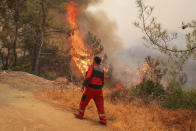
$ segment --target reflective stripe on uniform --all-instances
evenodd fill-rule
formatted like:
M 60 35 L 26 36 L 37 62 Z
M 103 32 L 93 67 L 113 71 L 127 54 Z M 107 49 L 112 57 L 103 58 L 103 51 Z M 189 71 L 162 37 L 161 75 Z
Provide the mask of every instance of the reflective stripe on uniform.
M 83 112 L 85 111 L 80 109 L 79 112 Z
M 99 114 L 100 117 L 105 116 L 105 114 Z

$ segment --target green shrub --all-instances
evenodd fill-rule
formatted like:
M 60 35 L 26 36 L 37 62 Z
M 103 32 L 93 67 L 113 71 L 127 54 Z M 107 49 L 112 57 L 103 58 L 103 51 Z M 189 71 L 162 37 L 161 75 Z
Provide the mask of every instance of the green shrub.
M 176 82 L 173 82 L 169 84 L 167 88 L 166 93 L 163 100 L 161 100 L 161 105 L 166 108 L 175 109 L 196 109 L 196 90 L 183 90 L 183 88 L 180 84 Z
M 154 97 L 158 97 L 162 96 L 165 92 L 165 91 L 162 85 L 158 83 L 156 83 L 153 89 L 153 95 Z
M 159 97 L 164 94 L 164 89 L 162 85 L 158 83 L 155 83 L 151 80 L 144 79 L 138 86 L 137 84 L 135 91 L 134 91 L 136 96 L 142 98 L 144 98 L 145 99 L 150 97 L 154 99 Z
M 196 90 L 189 90 L 191 91 L 186 91 L 184 94 L 184 96 L 185 100 L 186 100 L 184 104 L 184 108 L 189 109 L 196 109 Z

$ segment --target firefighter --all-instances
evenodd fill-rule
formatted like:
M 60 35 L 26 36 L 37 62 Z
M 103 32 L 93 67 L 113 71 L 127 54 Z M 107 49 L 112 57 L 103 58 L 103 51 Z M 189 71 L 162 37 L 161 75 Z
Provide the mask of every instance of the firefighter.
M 91 99 L 93 99 L 96 105 L 98 112 L 98 113 L 100 120 L 100 124 L 102 124 L 106 125 L 107 120 L 105 116 L 104 107 L 103 93 L 102 90 L 104 83 L 104 70 L 102 70 L 100 66 L 101 60 L 101 58 L 99 57 L 94 57 L 93 65 L 89 67 L 89 68 L 86 74 L 86 77 L 83 83 L 82 91 L 84 90 L 79 107 L 79 110 L 77 114 L 76 115 L 77 118 L 82 119 L 83 119 L 84 114 L 86 106 L 87 106 Z

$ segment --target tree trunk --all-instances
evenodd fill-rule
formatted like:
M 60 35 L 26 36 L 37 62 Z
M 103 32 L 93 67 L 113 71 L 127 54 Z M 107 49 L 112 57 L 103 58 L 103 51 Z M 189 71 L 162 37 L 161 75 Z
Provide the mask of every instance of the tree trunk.
M 9 67 L 9 63 L 10 53 L 10 49 L 8 47 L 8 53 L 6 57 L 6 63 L 4 68 L 5 68 L 6 71 Z
M 3 66 L 4 66 L 3 59 L 3 54 L 1 48 L 0 51 L 0 56 L 1 60 L 0 60 Z
M 41 33 L 41 37 L 40 46 L 38 48 L 38 53 L 36 59 L 35 65 L 35 69 L 34 74 L 38 75 L 39 73 L 39 68 L 40 60 L 40 56 L 42 49 L 42 47 L 44 43 L 45 37 L 44 39 L 45 28 L 46 18 L 46 14 L 44 4 L 44 0 L 41 0 L 42 14 L 42 18 Z
M 15 22 L 15 37 L 13 45 L 14 61 L 14 64 L 13 65 L 15 66 L 17 62 L 17 55 L 16 48 L 18 36 L 18 27 L 19 13 L 17 5 L 15 8 L 14 20 Z

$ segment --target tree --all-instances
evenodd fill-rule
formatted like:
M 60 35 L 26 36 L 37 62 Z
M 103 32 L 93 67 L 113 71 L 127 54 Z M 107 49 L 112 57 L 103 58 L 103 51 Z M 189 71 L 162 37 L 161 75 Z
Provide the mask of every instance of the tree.
M 60 4 L 64 1 L 61 0 L 57 2 L 54 0 L 41 0 L 40 3 L 40 12 L 42 15 L 40 16 L 41 20 L 40 31 L 40 42 L 38 46 L 38 50 L 35 60 L 35 64 L 34 71 L 32 71 L 36 74 L 39 74 L 39 67 L 40 61 L 40 57 L 42 50 L 43 45 L 45 44 L 46 36 L 46 30 L 50 30 L 55 28 L 51 28 L 50 24 L 48 23 L 50 22 L 49 17 L 49 10 L 53 8 L 57 8 L 59 6 L 56 6 Z M 63 32 L 63 30 L 60 30 L 60 32 Z M 56 32 L 58 32 L 57 30 Z
M 14 34 L 13 31 L 14 29 L 13 24 L 12 13 L 9 9 L 7 4 L 6 3 L 7 1 L 6 0 L 2 0 L 1 2 L 0 0 L 0 28 L 1 26 L 0 33 L 0 39 L 1 51 L 2 49 L 1 54 L 1 59 L 3 66 L 4 69 L 8 69 L 11 62 L 10 60 L 11 54 L 11 50 L 14 39 L 13 38 Z
M 17 54 L 16 50 L 17 46 L 18 35 L 18 31 L 20 27 L 19 25 L 20 23 L 19 24 L 20 20 L 20 17 L 21 13 L 25 11 L 26 6 L 25 5 L 25 0 L 6 0 L 6 2 L 10 11 L 12 12 L 13 21 L 14 27 L 15 25 L 14 37 L 13 46 L 14 62 L 14 66 L 16 65 L 17 61 Z
M 145 36 L 143 38 L 147 45 L 150 45 L 152 48 L 157 49 L 161 52 L 169 56 L 169 60 L 171 67 L 168 71 L 174 79 L 176 79 L 178 74 L 179 74 L 184 71 L 183 70 L 183 66 L 186 61 L 191 57 L 195 58 L 196 56 L 196 21 L 193 21 L 184 25 L 183 23 L 182 28 L 183 29 L 190 28 L 191 32 L 187 34 L 186 35 L 186 49 L 179 49 L 175 46 L 171 47 L 170 44 L 173 40 L 177 38 L 177 33 L 170 33 L 166 30 L 162 28 L 161 24 L 157 22 L 155 17 L 152 16 L 152 11 L 153 13 L 154 8 L 150 6 L 145 4 L 143 0 L 137 0 L 136 3 L 137 3 L 138 11 L 139 12 L 138 17 L 134 25 L 138 28 L 143 32 Z
M 44 38 L 45 33 L 46 19 L 46 13 L 45 4 L 45 0 L 41 0 L 41 4 L 40 2 L 41 6 L 42 18 L 41 31 L 40 29 L 41 33 L 41 37 L 40 44 L 38 48 L 38 52 L 35 62 L 36 60 L 35 64 L 35 68 L 34 73 L 37 74 L 38 74 L 38 70 L 39 66 L 40 56 L 42 48 L 43 45 L 45 41 L 45 36 Z
M 88 47 L 89 45 L 92 51 L 92 56 L 95 56 L 101 53 L 104 49 L 103 45 L 101 44 L 101 40 L 96 37 L 93 33 L 89 32 L 88 33 L 86 39 L 86 41 L 88 45 Z
M 148 56 L 146 57 L 141 69 L 139 68 L 138 67 L 138 72 L 140 79 L 141 83 L 142 82 L 144 78 L 145 79 L 151 80 L 156 83 L 160 83 L 160 82 L 162 78 L 164 74 L 165 76 L 165 70 L 161 68 L 160 62 L 160 58 L 159 57 L 155 58 L 150 57 L 152 56 Z

